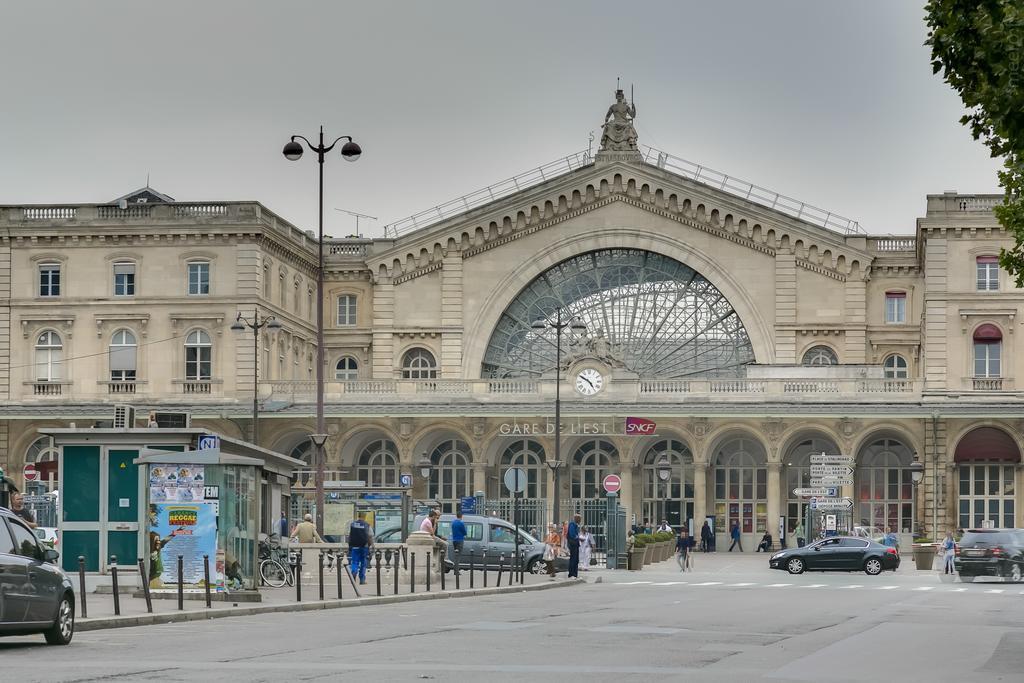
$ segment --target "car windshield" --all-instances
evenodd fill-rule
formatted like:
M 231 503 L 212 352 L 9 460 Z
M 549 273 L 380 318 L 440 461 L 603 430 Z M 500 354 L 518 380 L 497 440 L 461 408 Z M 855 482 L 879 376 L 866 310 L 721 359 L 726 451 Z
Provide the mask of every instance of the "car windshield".
M 966 532 L 963 536 L 960 542 L 960 546 L 989 546 L 1005 544 L 1006 545 L 1015 543 L 1012 535 L 1008 532 Z

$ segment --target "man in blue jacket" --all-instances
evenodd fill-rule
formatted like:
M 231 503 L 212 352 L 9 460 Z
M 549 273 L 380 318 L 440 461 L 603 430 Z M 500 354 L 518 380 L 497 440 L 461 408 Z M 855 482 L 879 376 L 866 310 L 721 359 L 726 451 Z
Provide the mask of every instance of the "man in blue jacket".
M 368 555 L 368 549 L 372 542 L 372 531 L 370 526 L 365 520 L 366 512 L 360 511 L 357 515 L 357 519 L 351 523 L 348 536 L 350 566 L 353 577 L 358 573 L 361 585 L 365 583 Z
M 578 578 L 579 562 L 579 552 L 580 546 L 579 535 L 580 525 L 582 520 L 581 515 L 575 514 L 573 520 L 569 523 L 566 536 L 570 555 L 568 570 L 568 578 Z
M 456 514 L 456 518 L 451 525 L 451 539 L 454 557 L 455 574 L 459 574 L 459 569 L 464 540 L 466 536 L 466 528 L 465 524 L 462 520 L 463 514 L 460 509 Z

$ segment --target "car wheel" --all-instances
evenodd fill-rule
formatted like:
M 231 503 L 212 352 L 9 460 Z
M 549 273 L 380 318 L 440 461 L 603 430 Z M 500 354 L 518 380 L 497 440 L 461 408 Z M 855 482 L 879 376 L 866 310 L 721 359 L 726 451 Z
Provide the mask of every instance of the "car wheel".
M 797 557 L 789 559 L 786 565 L 787 571 L 791 574 L 802 574 L 805 568 L 805 564 L 803 560 Z
M 71 595 L 65 594 L 62 598 L 59 606 L 56 620 L 51 628 L 44 632 L 46 642 L 52 645 L 66 645 L 70 643 L 73 637 L 74 631 L 74 603 Z
M 536 575 L 548 574 L 548 562 L 542 559 L 536 559 L 528 563 L 527 570 L 530 573 Z
M 875 576 L 881 573 L 882 569 L 882 563 L 880 559 L 874 557 L 868 559 L 865 563 L 864 570 L 868 575 Z
M 1007 575 L 1010 580 L 1015 583 L 1019 583 L 1022 578 L 1022 573 L 1020 565 L 1016 562 L 1012 562 L 1009 571 Z

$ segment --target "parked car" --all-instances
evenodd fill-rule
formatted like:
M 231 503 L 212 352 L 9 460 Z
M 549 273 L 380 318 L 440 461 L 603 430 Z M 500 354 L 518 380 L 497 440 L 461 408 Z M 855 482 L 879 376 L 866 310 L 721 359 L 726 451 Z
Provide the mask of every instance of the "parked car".
M 965 531 L 956 549 L 954 566 L 962 581 L 971 582 L 978 576 L 1003 577 L 1012 582 L 1021 582 L 1024 571 L 1024 529 L 971 529 Z
M 515 552 L 515 525 L 501 518 L 478 515 L 464 515 L 462 519 L 467 528 L 467 534 L 459 561 L 460 568 L 467 568 L 472 564 L 476 567 L 482 567 L 484 563 L 490 568 L 497 568 L 503 553 L 507 569 Z M 523 553 L 527 571 L 537 574 L 545 574 L 548 570 L 548 563 L 543 558 L 545 544 L 533 537 L 522 528 L 519 528 L 519 551 Z M 456 517 L 452 514 L 442 514 L 438 524 L 438 535 L 448 540 L 451 536 L 451 523 Z M 556 571 L 568 571 L 568 558 L 557 558 L 555 562 Z M 424 516 L 416 517 L 414 529 L 418 529 Z M 449 559 L 454 559 L 449 548 Z
M 886 534 L 884 530 L 875 526 L 854 526 L 853 531 L 851 535 L 869 540 L 884 545 L 882 542 Z
M 399 528 L 392 528 L 394 529 L 389 529 L 375 536 L 374 541 L 377 544 L 401 543 L 402 539 L 402 530 Z
M 784 550 L 771 556 L 769 566 L 774 569 L 785 570 L 792 574 L 799 574 L 805 571 L 864 571 L 870 575 L 878 575 L 884 570 L 895 570 L 900 565 L 900 557 L 895 548 L 888 547 L 860 537 L 844 536 L 837 536 L 823 539 L 804 547 Z
M 65 645 L 71 642 L 74 631 L 75 598 L 71 580 L 56 563 L 60 553 L 40 544 L 35 534 L 16 516 L 7 509 L 0 508 L 0 596 L 0 635 L 22 635 L 42 633 L 49 644 Z
M 40 540 L 43 545 L 56 549 L 58 545 L 58 538 L 57 529 L 53 527 L 37 527 L 33 530 L 36 537 Z

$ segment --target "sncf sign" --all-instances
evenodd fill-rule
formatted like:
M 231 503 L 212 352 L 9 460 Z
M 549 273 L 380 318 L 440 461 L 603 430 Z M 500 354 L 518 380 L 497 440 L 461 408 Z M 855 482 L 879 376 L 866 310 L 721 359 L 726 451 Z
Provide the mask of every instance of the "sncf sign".
M 642 436 L 655 434 L 656 424 L 654 421 L 648 419 L 635 417 L 627 417 L 625 423 L 625 434 L 628 435 Z

